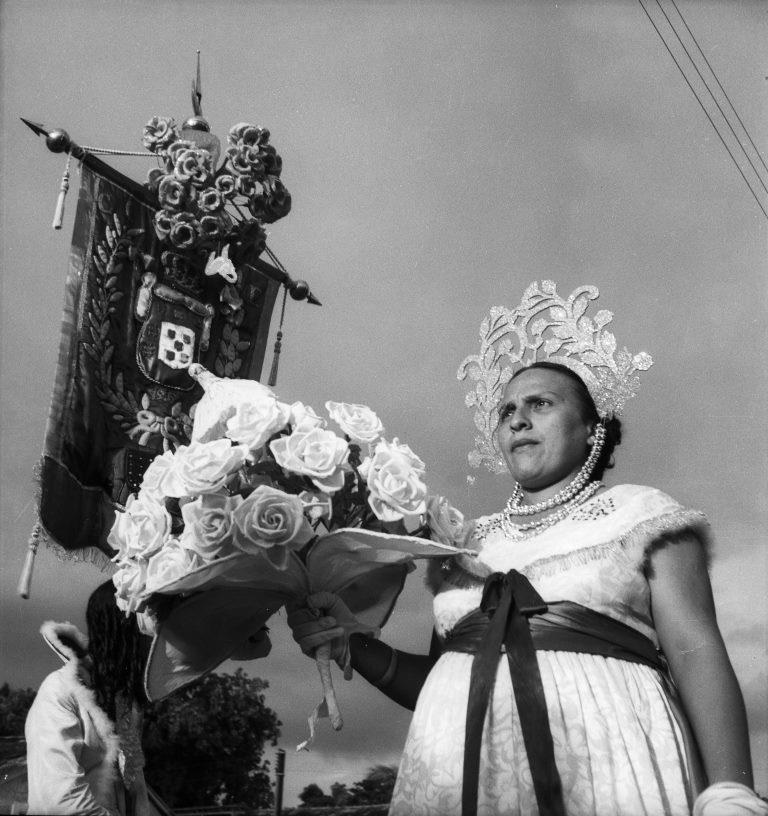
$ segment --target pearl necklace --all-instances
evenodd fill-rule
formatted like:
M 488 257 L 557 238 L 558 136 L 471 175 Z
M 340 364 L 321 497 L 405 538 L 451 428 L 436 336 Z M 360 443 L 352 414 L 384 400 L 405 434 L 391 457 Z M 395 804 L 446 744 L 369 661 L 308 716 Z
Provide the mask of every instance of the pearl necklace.
M 589 456 L 574 479 L 560 491 L 549 499 L 530 505 L 522 505 L 523 494 L 522 487 L 517 482 L 512 495 L 508 500 L 505 507 L 505 511 L 508 516 L 524 516 L 531 515 L 563 505 L 575 498 L 585 487 L 603 448 L 606 431 L 604 425 L 598 424 L 594 433 L 595 438 Z
M 537 534 L 567 518 L 572 511 L 592 497 L 604 484 L 599 481 L 593 481 L 584 487 L 579 493 L 553 513 L 525 524 L 514 524 L 511 515 L 506 510 L 503 514 L 503 525 L 510 537 L 519 538 L 533 534 Z

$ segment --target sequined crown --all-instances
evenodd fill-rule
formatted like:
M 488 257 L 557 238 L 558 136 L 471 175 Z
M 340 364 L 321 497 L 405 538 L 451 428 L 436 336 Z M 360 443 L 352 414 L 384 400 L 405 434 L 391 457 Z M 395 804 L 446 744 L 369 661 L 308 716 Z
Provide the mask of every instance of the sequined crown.
M 564 365 L 581 377 L 590 392 L 601 419 L 620 414 L 626 401 L 634 396 L 639 384 L 638 371 L 648 370 L 653 361 L 647 352 L 632 354 L 625 348 L 618 352 L 615 336 L 604 328 L 614 319 L 611 311 L 600 310 L 591 317 L 585 315 L 590 303 L 599 297 L 598 288 L 587 285 L 577 287 L 566 300 L 558 296 L 554 281 L 535 281 L 528 286 L 519 305 L 513 309 L 499 306 L 492 307 L 480 328 L 480 352 L 469 356 L 459 366 L 457 378 L 462 381 L 468 376 L 476 383 L 465 399 L 467 407 L 475 407 L 474 423 L 479 433 L 475 438 L 476 448 L 467 456 L 473 468 L 484 464 L 493 473 L 503 473 L 506 469 L 495 443 L 496 409 L 506 385 L 517 370 L 538 361 L 547 361 Z

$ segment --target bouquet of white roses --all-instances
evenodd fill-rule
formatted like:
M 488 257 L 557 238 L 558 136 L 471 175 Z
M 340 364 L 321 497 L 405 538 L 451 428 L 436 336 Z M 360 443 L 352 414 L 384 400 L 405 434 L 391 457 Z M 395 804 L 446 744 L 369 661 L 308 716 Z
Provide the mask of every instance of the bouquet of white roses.
M 328 422 L 304 403 L 282 404 L 271 390 L 254 381 L 218 379 L 197 364 L 189 369 L 207 391 L 196 408 L 191 444 L 161 454 L 149 465 L 137 496 L 132 496 L 110 530 L 109 543 L 117 550 L 114 580 L 118 605 L 126 611 L 137 611 L 154 634 L 162 623 L 162 597 L 182 598 L 213 587 L 246 586 L 265 593 L 264 620 L 284 603 L 300 603 L 311 593 L 326 590 L 349 595 L 350 607 L 371 630 L 378 630 L 388 616 L 414 558 L 453 555 L 463 532 L 463 517 L 442 498 L 429 496 L 424 479 L 425 463 L 397 438 L 387 442 L 380 418 L 367 406 L 330 402 L 324 407 L 343 435 L 327 428 Z M 330 678 L 328 649 L 316 655 L 334 728 L 341 727 Z

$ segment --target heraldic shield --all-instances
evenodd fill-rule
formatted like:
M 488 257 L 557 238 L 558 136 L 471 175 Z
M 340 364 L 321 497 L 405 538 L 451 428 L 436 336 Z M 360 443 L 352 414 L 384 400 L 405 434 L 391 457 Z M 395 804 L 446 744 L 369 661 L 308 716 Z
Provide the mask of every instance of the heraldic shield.
M 212 306 L 205 304 L 162 284 L 157 284 L 151 289 L 150 303 L 143 325 L 137 337 L 136 356 L 138 368 L 146 378 L 158 385 L 181 391 L 190 391 L 197 383 L 188 375 L 188 369 L 191 364 L 199 361 L 201 352 L 207 351 L 214 310 Z

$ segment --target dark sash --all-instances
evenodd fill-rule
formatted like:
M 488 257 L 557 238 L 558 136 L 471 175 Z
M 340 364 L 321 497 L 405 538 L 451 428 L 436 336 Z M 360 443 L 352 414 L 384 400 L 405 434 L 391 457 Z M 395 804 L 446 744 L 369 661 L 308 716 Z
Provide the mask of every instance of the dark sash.
M 508 574 L 494 573 L 486 579 L 480 607 L 459 621 L 443 643 L 443 651 L 455 651 L 474 654 L 471 673 L 466 722 L 462 801 L 462 816 L 476 816 L 480 759 L 483 727 L 497 668 L 500 651 L 506 652 L 513 690 L 540 816 L 565 816 L 561 782 L 554 758 L 554 751 L 542 681 L 535 653 L 537 649 L 580 652 L 608 656 L 644 664 L 663 672 L 664 665 L 653 643 L 634 629 L 616 620 L 577 604 L 566 601 L 546 604 L 524 575 L 513 569 Z

